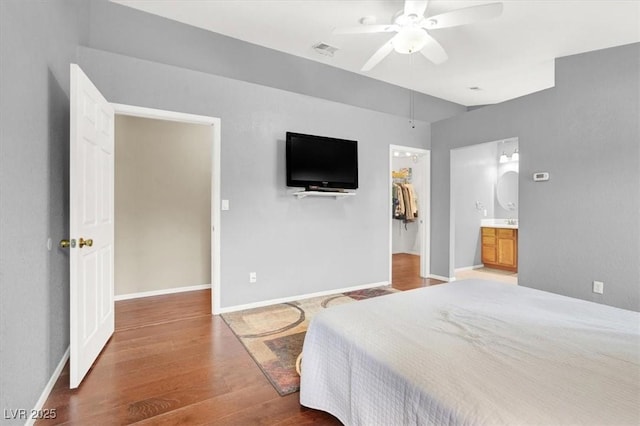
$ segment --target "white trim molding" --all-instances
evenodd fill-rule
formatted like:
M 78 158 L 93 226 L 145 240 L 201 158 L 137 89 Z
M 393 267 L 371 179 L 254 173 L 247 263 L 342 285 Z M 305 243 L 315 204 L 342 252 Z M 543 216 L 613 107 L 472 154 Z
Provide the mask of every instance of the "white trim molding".
M 429 277 L 435 279 L 447 282 L 452 282 L 456 280 L 456 278 L 454 277 L 448 277 L 432 274 L 430 274 Z
M 472 270 L 479 269 L 484 267 L 484 264 L 480 264 L 471 266 L 457 268 L 453 271 L 455 272 L 458 272 Z
M 66 363 L 69 359 L 70 352 L 70 348 L 68 346 L 60 361 L 56 367 L 53 373 L 45 387 L 41 395 L 37 401 L 31 413 L 36 413 L 40 412 L 43 408 L 51 392 L 62 372 Z M 37 419 L 30 418 L 26 421 L 25 425 L 29 426 L 34 425 Z
M 116 103 L 110 103 L 114 108 L 116 114 L 138 117 L 179 122 L 185 123 L 205 125 L 219 125 L 220 118 L 197 115 L 186 113 L 142 107 Z
M 117 295 L 114 298 L 115 301 L 119 301 L 126 300 L 149 297 L 154 296 L 171 294 L 185 292 L 201 290 L 209 289 L 213 288 L 211 284 L 206 284 L 202 285 L 198 285 L 192 286 L 171 288 L 158 290 Z
M 376 282 L 378 283 L 373 283 L 361 285 L 338 289 L 335 289 L 307 294 L 300 295 L 283 298 L 251 303 L 248 304 L 238 305 L 222 308 L 218 313 L 226 313 L 268 306 L 277 304 L 284 303 L 316 297 L 331 295 L 352 291 L 360 290 L 389 285 L 389 282 Z

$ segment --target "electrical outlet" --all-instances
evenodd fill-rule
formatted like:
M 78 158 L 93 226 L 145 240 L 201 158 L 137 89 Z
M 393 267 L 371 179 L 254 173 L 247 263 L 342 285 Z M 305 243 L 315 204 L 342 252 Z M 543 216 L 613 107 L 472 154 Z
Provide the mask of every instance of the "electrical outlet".
M 604 288 L 604 283 L 600 281 L 593 281 L 593 292 L 599 294 L 603 294 Z
M 252 283 L 256 283 L 257 281 L 257 276 L 256 272 L 250 272 L 249 275 L 249 282 Z

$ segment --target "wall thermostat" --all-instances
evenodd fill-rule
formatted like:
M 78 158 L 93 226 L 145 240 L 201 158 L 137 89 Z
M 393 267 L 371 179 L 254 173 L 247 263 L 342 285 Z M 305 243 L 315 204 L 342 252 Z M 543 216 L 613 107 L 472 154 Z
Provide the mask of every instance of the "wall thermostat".
M 537 172 L 533 174 L 533 180 L 536 181 L 548 181 L 549 179 L 549 173 L 547 172 Z

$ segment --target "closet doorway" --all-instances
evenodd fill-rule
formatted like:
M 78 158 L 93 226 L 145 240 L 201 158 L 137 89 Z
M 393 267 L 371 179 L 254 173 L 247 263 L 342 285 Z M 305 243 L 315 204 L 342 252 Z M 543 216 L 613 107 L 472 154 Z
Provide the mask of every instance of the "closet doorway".
M 389 208 L 388 212 L 389 222 L 389 259 L 390 264 L 389 281 L 394 287 L 402 290 L 430 285 L 430 151 L 418 148 L 396 145 L 390 145 L 389 152 Z

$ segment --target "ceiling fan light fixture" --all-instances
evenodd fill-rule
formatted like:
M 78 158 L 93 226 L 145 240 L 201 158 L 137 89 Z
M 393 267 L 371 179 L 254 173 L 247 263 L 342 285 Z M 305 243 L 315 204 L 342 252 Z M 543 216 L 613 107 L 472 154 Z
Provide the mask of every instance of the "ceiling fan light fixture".
M 373 16 L 365 16 L 360 19 L 361 26 L 333 30 L 333 34 L 360 34 L 393 32 L 398 33 L 378 48 L 362 67 L 360 71 L 369 71 L 389 55 L 393 50 L 402 54 L 410 54 L 420 51 L 426 59 L 437 65 L 445 62 L 448 58 L 447 53 L 437 40 L 430 35 L 429 31 L 444 28 L 448 28 L 466 25 L 479 21 L 486 20 L 497 17 L 502 13 L 503 5 L 499 2 L 460 8 L 433 16 L 425 16 L 429 0 L 405 0 L 403 9 L 399 10 L 393 15 L 391 24 L 385 25 L 371 25 Z
M 410 54 L 421 50 L 426 44 L 428 40 L 428 37 L 426 33 L 423 29 L 411 27 L 401 29 L 395 38 L 393 43 L 393 47 L 396 52 L 403 54 Z

